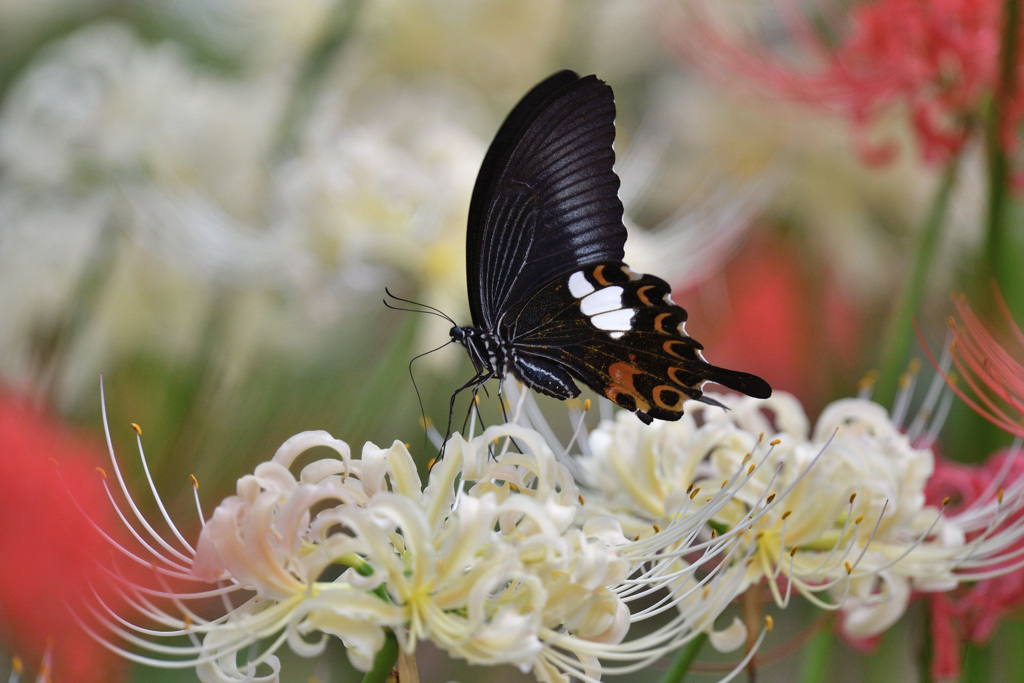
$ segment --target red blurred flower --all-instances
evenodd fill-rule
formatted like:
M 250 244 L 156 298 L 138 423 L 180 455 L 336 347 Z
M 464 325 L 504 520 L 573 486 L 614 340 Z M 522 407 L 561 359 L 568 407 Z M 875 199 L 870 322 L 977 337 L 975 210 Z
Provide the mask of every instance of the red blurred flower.
M 714 300 L 694 289 L 679 292 L 674 298 L 690 312 L 689 330 L 708 350 L 706 354 L 710 362 L 755 373 L 768 379 L 774 388 L 796 394 L 806 405 L 826 401 L 835 385 L 855 384 L 864 326 L 861 313 L 842 293 L 837 283 L 829 278 L 827 267 L 816 276 L 807 269 L 797 248 L 785 240 L 760 236 L 748 241 L 742 250 L 725 266 L 723 275 L 728 295 Z M 713 294 L 717 287 L 707 287 Z
M 894 144 L 873 144 L 868 141 L 868 128 L 882 114 L 896 107 L 908 117 L 926 161 L 937 162 L 955 155 L 975 129 L 983 109 L 998 90 L 1002 0 L 877 0 L 856 5 L 850 12 L 848 32 L 835 46 L 828 46 L 801 9 L 787 2 L 781 10 L 798 45 L 821 64 L 813 70 L 802 70 L 782 63 L 776 51 L 727 37 L 703 10 L 696 15 L 696 31 L 688 31 L 676 41 L 681 51 L 697 63 L 710 68 L 721 67 L 792 99 L 821 106 L 848 117 L 854 125 L 854 139 L 865 161 L 878 163 L 890 160 L 896 152 Z M 1024 91 L 1019 86 L 1011 91 L 1019 94 L 1006 104 L 1003 120 L 1002 143 L 1008 154 L 1016 151 L 1016 132 L 1024 116 Z M 1024 50 L 1018 56 L 1016 84 L 1024 74 Z
M 52 655 L 52 681 L 95 682 L 114 680 L 124 662 L 91 639 L 72 615 L 71 609 L 96 586 L 109 604 L 120 604 L 116 596 L 98 587 L 104 583 L 99 562 L 112 556 L 110 547 L 84 515 L 88 515 L 105 529 L 120 527 L 95 469 L 106 458 L 106 450 L 93 436 L 72 430 L 54 417 L 0 389 L 0 520 L 0 639 L 31 668 L 41 662 L 48 647 Z
M 961 670 L 960 652 L 964 643 L 984 644 L 993 634 L 1003 617 L 1024 607 L 1024 568 L 1017 568 L 992 578 L 979 580 L 971 584 L 961 584 L 955 591 L 927 595 L 931 616 L 931 624 L 935 657 L 932 663 L 932 676 L 937 679 L 956 678 Z M 1024 454 L 1017 449 L 998 453 L 981 466 L 970 466 L 948 461 L 940 457 L 936 458 L 936 469 L 925 490 L 929 504 L 939 506 L 947 496 L 950 500 L 948 510 L 955 515 L 978 503 L 992 502 L 1013 484 L 1018 489 L 1024 475 Z M 998 528 L 985 530 L 991 535 L 1014 525 L 1021 515 L 1009 516 Z M 991 568 L 998 574 L 1000 567 L 1008 569 L 1021 558 L 1015 557 Z M 1019 540 L 1008 548 L 1008 554 L 1024 551 L 1024 540 Z M 968 544 L 979 534 L 973 533 L 967 537 Z

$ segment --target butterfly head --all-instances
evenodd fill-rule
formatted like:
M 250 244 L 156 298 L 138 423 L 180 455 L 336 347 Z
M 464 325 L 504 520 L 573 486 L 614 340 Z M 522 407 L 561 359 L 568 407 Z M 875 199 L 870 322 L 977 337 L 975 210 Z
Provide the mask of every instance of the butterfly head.
M 468 344 L 467 340 L 472 329 L 472 328 L 453 326 L 450 331 L 450 335 L 452 340 L 464 346 Z

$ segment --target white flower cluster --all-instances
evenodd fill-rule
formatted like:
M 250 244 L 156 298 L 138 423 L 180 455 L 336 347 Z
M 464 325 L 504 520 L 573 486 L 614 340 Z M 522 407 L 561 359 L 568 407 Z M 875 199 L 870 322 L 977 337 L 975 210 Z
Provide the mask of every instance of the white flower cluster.
M 881 406 L 865 399 L 844 399 L 830 404 L 812 430 L 799 402 L 789 394 L 777 391 L 770 400 L 718 396 L 730 406 L 730 411 L 694 402 L 679 422 L 642 425 L 625 413 L 603 423 L 590 436 L 591 454 L 579 462 L 596 492 L 586 494 L 588 502 L 621 519 L 626 532 L 643 533 L 653 523 L 664 524 L 676 514 L 680 499 L 699 489 L 698 501 L 707 497 L 704 491 L 719 491 L 747 465 L 760 442 L 775 445 L 769 463 L 752 469 L 750 477 L 709 520 L 716 532 L 741 529 L 747 550 L 734 565 L 744 575 L 736 590 L 765 582 L 781 608 L 787 604 L 793 589 L 819 607 L 843 610 L 845 632 L 855 636 L 872 636 L 891 626 L 905 611 L 912 590 L 948 590 L 956 584 L 957 554 L 964 536 L 955 530 L 955 521 L 942 518 L 940 510 L 926 505 L 924 488 L 935 467 L 932 451 L 916 447 Z
M 353 666 L 370 672 L 390 637 L 407 666 L 420 642 L 428 641 L 455 657 L 480 665 L 514 665 L 541 681 L 600 680 L 603 674 L 641 670 L 705 633 L 720 651 L 750 645 L 752 623 L 715 623 L 740 594 L 765 585 L 783 609 L 794 592 L 822 608 L 842 611 L 847 633 L 867 637 L 886 629 L 905 612 L 911 590 L 940 591 L 984 574 L 1008 570 L 1024 523 L 1006 524 L 1024 504 L 1021 484 L 1009 488 L 1012 497 L 958 519 L 925 504 L 924 487 L 934 467 L 931 451 L 916 447 L 879 405 L 860 399 L 841 400 L 827 407 L 813 430 L 795 398 L 779 392 L 769 400 L 728 398 L 733 410 L 696 404 L 676 423 L 659 422 L 646 426 L 624 411 L 589 435 L 583 456 L 565 461 L 537 431 L 515 424 L 495 425 L 469 441 L 454 435 L 423 485 L 408 449 L 398 441 L 386 449 L 366 443 L 359 458 L 326 432 L 304 432 L 288 440 L 273 457 L 239 480 L 236 494 L 222 501 L 206 524 L 195 550 L 175 551 L 163 540 L 149 544 L 165 577 L 202 583 L 196 591 L 128 587 L 136 605 L 163 630 L 132 627 L 95 609 L 94 614 L 116 638 L 174 657 L 173 666 L 195 666 L 203 681 L 278 680 L 280 664 L 274 653 L 283 643 L 304 656 L 320 654 L 331 636 L 344 642 Z M 219 594 L 226 608 L 214 619 L 201 618 L 187 603 Z M 631 635 L 632 624 L 660 614 L 664 621 L 651 635 Z M 308 460 L 312 448 L 334 451 L 292 472 L 297 459 Z M 194 644 L 176 648 L 155 641 L 187 634 Z M 171 610 L 139 596 L 153 594 L 172 600 Z M 172 664 L 126 652 L 125 656 L 157 666 Z
M 456 436 L 423 487 L 410 454 L 400 442 L 385 450 L 367 443 L 358 459 L 351 457 L 348 446 L 323 432 L 304 432 L 288 440 L 272 459 L 238 481 L 237 494 L 222 501 L 205 526 L 191 562 L 179 567 L 179 577 L 225 583 L 224 595 L 244 590 L 252 596 L 213 622 L 152 611 L 151 616 L 174 631 L 188 632 L 201 644 L 178 652 L 194 663 L 203 681 L 229 681 L 245 675 L 274 680 L 279 668 L 272 651 L 283 642 L 306 656 L 321 652 L 327 634 L 342 639 L 356 668 L 369 670 L 388 630 L 396 633 L 402 654 L 413 655 L 418 641 L 428 640 L 455 656 L 480 664 L 513 664 L 545 681 L 566 681 L 566 668 L 599 679 L 601 666 L 586 648 L 620 642 L 629 629 L 629 610 L 616 592 L 632 569 L 616 550 L 627 541 L 614 526 L 576 523 L 582 508 L 580 491 L 537 433 L 507 424 L 489 429 L 469 443 Z M 278 636 L 273 646 L 240 669 L 235 655 L 262 637 Z M 338 455 L 307 463 L 296 478 L 289 468 L 297 457 L 314 447 L 329 447 Z M 492 457 L 497 443 L 511 437 L 524 452 Z M 313 643 L 304 639 L 310 634 L 321 634 Z M 189 597 L 178 592 L 176 605 Z

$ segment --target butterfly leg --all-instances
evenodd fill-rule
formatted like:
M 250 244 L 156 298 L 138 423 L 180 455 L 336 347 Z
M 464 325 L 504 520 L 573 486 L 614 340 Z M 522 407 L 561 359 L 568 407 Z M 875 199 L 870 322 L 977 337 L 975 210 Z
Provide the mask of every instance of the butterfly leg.
M 466 418 L 464 421 L 462 429 L 463 434 L 466 434 L 470 421 L 475 415 L 481 426 L 481 432 L 485 427 L 483 417 L 480 408 L 480 401 L 478 395 L 480 390 L 483 389 L 485 395 L 489 397 L 489 394 L 486 389 L 485 382 L 491 378 L 488 376 L 483 379 L 479 385 L 473 388 L 472 393 L 472 399 L 470 403 Z
M 509 422 L 509 416 L 508 416 L 504 398 L 503 390 L 505 378 L 501 377 L 499 380 L 497 393 L 502 413 L 503 423 L 508 424 Z M 509 437 L 511 442 L 520 453 L 523 453 L 522 449 L 514 438 Z M 492 457 L 494 457 L 493 450 L 492 448 Z
M 450 400 L 448 421 L 444 438 L 437 460 L 441 460 L 443 458 L 446 445 L 451 435 L 452 420 L 456 398 L 461 392 L 472 387 L 473 389 L 474 405 L 475 403 L 476 393 L 480 386 L 486 382 L 494 373 L 477 373 L 467 382 L 452 393 Z

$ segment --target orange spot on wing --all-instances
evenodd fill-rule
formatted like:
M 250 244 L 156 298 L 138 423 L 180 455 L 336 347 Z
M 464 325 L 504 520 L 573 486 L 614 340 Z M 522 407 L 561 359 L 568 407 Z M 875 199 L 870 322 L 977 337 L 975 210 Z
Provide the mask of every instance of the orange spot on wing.
M 686 371 L 681 368 L 675 367 L 669 367 L 667 374 L 672 381 L 681 386 L 691 388 L 700 383 L 699 381 L 692 384 L 682 379 L 679 375 Z
M 637 295 L 640 300 L 644 305 L 649 306 L 653 305 L 646 293 L 649 290 L 654 289 L 654 285 L 646 285 L 641 287 L 637 291 Z M 667 314 L 661 314 L 664 315 L 669 315 Z
M 603 274 L 605 264 L 601 264 L 596 266 L 592 272 L 592 276 L 597 283 L 602 286 L 607 286 L 612 283 L 606 279 Z
M 657 315 L 654 322 L 654 326 L 655 330 L 661 333 L 666 334 L 672 334 L 672 332 L 664 329 L 663 325 L 663 321 L 667 318 L 672 316 L 672 313 L 662 313 Z
M 652 394 L 655 404 L 659 407 L 666 410 L 674 412 L 680 411 L 683 405 L 685 398 L 680 391 L 667 385 L 659 385 L 654 388 Z M 670 405 L 663 397 L 666 393 L 670 396 L 675 396 L 673 401 Z
M 683 359 L 685 357 L 682 355 L 673 348 L 674 346 L 683 344 L 683 342 L 675 339 L 664 341 L 663 346 L 663 350 L 667 353 L 677 358 Z
M 630 395 L 635 401 L 637 409 L 644 412 L 649 411 L 650 403 L 642 398 L 634 383 L 634 377 L 642 372 L 639 368 L 624 362 L 617 362 L 609 365 L 608 372 L 613 384 L 608 387 L 605 394 L 610 400 L 615 401 L 617 396 L 623 393 Z M 634 360 L 635 356 L 630 355 L 630 361 Z

